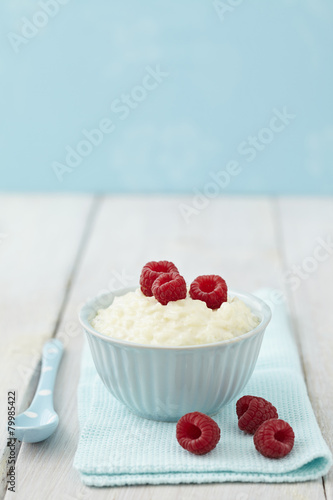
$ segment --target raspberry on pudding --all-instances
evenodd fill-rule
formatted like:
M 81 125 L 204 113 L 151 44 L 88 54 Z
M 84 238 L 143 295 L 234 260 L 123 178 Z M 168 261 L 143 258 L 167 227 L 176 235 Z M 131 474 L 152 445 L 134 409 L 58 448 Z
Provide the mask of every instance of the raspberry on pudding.
M 184 279 L 180 274 L 176 273 L 164 273 L 157 277 L 152 286 L 152 290 L 154 297 L 163 305 L 169 304 L 167 302 L 180 300 L 186 298 L 187 292 L 186 283 Z
M 192 299 L 196 300 L 201 300 L 205 302 L 207 306 L 211 309 L 218 309 L 222 304 L 222 303 L 227 301 L 227 287 L 226 283 L 224 279 L 217 275 L 204 275 L 196 278 L 192 283 L 190 287 L 190 295 Z
M 152 286 L 157 277 L 159 277 L 161 274 L 175 272 L 173 273 L 178 273 L 178 269 L 172 262 L 166 261 L 150 261 L 143 267 L 140 278 L 140 284 L 141 290 L 143 294 L 149 297 L 153 296 Z

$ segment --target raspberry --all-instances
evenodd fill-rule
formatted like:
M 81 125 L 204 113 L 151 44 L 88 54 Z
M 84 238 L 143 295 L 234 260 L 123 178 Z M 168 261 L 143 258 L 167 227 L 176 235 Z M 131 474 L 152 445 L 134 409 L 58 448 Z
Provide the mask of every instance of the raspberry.
M 276 408 L 269 402 L 263 398 L 247 395 L 239 399 L 236 404 L 236 411 L 238 418 L 238 425 L 240 429 L 249 434 L 254 434 L 261 424 L 268 419 L 278 418 L 278 414 Z
M 152 291 L 154 296 L 162 305 L 166 305 L 169 301 L 176 301 L 181 299 L 185 299 L 187 292 L 186 283 L 183 277 L 177 273 L 165 273 L 158 276 L 155 280 L 152 286 Z
M 189 293 L 192 299 L 196 300 L 200 300 L 205 302 L 208 308 L 214 309 L 218 309 L 222 303 L 227 301 L 227 286 L 225 280 L 219 276 L 215 275 L 204 275 L 196 278 L 191 284 Z
M 220 428 L 214 420 L 208 416 L 200 412 L 193 412 L 184 415 L 178 422 L 176 428 L 176 436 L 179 443 L 183 448 L 192 453 L 198 455 L 203 455 L 215 448 L 220 439 Z
M 163 273 L 167 273 L 174 272 L 178 273 L 178 269 L 172 262 L 166 261 L 150 261 L 143 267 L 140 278 L 140 284 L 141 290 L 143 294 L 150 297 L 153 296 L 152 288 L 153 282 L 154 284 L 155 279 Z
M 293 449 L 295 435 L 291 426 L 283 420 L 279 419 L 271 419 L 266 421 L 259 427 L 254 436 L 254 444 L 258 452 L 264 456 L 270 458 L 281 458 L 287 455 Z

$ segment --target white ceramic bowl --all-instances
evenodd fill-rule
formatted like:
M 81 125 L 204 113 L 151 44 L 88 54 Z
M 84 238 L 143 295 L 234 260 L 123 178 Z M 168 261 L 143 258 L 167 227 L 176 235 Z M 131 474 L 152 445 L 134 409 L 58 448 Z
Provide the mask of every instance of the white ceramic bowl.
M 249 332 L 233 339 L 203 345 L 174 347 L 143 345 L 110 337 L 98 332 L 91 326 L 90 322 L 99 309 L 109 306 L 115 297 L 133 291 L 136 287 L 130 287 L 88 301 L 82 308 L 79 314 L 80 322 L 86 334 L 97 371 L 109 392 L 136 414 L 145 418 L 164 421 L 175 421 L 188 412 L 199 411 L 209 415 L 214 414 L 238 395 L 249 380 L 255 367 L 264 333 L 271 318 L 271 312 L 268 306 L 260 299 L 250 294 L 228 290 L 229 296 L 237 296 L 247 304 L 255 315 L 261 319 L 260 324 Z

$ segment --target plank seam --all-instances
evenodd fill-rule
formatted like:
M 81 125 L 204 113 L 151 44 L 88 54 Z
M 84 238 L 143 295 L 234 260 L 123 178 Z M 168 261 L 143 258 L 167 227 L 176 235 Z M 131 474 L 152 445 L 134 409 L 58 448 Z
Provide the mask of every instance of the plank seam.
M 272 197 L 273 220 L 275 227 L 276 241 L 277 249 L 280 256 L 283 271 L 287 271 L 287 267 L 286 246 L 282 228 L 282 216 L 280 206 L 280 197 Z M 300 357 L 301 364 L 303 375 L 308 392 L 309 392 L 305 367 L 303 352 L 300 340 L 301 337 L 296 316 L 296 308 L 294 298 L 292 292 L 288 286 L 284 286 L 286 296 L 287 296 L 291 313 L 291 318 L 292 328 L 295 334 L 294 337 L 297 343 L 298 350 Z M 325 500 L 327 500 L 325 484 L 325 479 L 322 475 L 323 492 Z
M 93 199 L 92 203 L 82 235 L 77 254 L 74 261 L 73 265 L 68 278 L 63 297 L 51 337 L 54 338 L 56 335 L 62 320 L 66 306 L 67 305 L 71 289 L 79 268 L 85 250 L 90 236 L 93 225 L 98 213 L 102 200 L 102 196 L 95 195 Z
M 274 232 L 276 236 L 276 245 L 278 253 L 279 254 L 282 267 L 282 271 L 287 271 L 287 263 L 286 252 L 285 250 L 286 246 L 284 240 L 282 228 L 282 218 L 279 203 L 278 197 L 272 197 L 272 203 L 273 219 L 275 228 Z M 291 318 L 292 328 L 294 333 L 294 337 L 297 343 L 298 351 L 300 356 L 303 375 L 306 383 L 307 379 L 306 373 L 302 348 L 300 340 L 300 334 L 296 318 L 295 310 L 296 310 L 293 296 L 288 286 L 284 284 L 284 291 L 287 297 L 290 309 L 291 314 Z

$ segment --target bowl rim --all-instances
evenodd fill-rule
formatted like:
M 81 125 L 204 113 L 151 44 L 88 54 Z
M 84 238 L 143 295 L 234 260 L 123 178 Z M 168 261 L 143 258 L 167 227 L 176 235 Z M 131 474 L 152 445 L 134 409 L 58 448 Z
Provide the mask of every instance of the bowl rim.
M 271 319 L 272 315 L 270 307 L 261 299 L 253 294 L 232 289 L 228 290 L 228 295 L 237 296 L 243 300 L 252 309 L 252 308 L 247 302 L 248 300 L 257 304 L 258 309 L 261 309 L 261 320 L 258 326 L 250 331 L 231 339 L 223 340 L 216 342 L 203 344 L 178 346 L 160 345 L 143 344 L 116 338 L 103 334 L 94 329 L 89 322 L 88 317 L 92 310 L 96 310 L 96 304 L 104 297 L 125 295 L 125 293 L 136 290 L 139 286 L 131 286 L 111 291 L 87 300 L 80 309 L 78 315 L 80 324 L 85 331 L 102 340 L 110 344 L 115 344 L 122 346 L 137 348 L 157 350 L 194 350 L 211 348 L 224 346 L 239 342 L 254 336 L 265 330 Z M 103 310 L 103 306 L 98 308 Z

